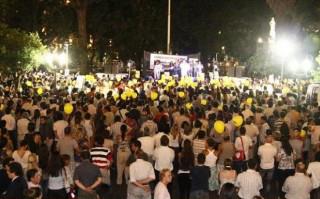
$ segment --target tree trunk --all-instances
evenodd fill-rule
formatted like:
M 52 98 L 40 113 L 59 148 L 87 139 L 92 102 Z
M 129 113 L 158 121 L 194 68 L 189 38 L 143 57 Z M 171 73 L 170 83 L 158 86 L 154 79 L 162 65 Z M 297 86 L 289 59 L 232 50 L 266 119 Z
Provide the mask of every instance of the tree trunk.
M 87 60 L 88 62 L 87 55 L 87 8 L 88 4 L 87 0 L 77 0 L 76 10 L 78 23 L 79 44 L 79 46 L 82 51 L 82 52 L 79 58 L 80 66 L 80 72 L 81 74 L 85 74 L 88 73 L 88 65 Z

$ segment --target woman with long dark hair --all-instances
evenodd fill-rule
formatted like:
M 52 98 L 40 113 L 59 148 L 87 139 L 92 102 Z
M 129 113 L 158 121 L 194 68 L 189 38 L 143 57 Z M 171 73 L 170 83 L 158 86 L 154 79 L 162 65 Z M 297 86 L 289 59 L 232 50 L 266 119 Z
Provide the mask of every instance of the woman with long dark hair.
M 279 162 L 278 169 L 278 177 L 279 189 L 280 187 L 280 190 L 288 176 L 292 176 L 295 172 L 295 168 L 294 161 L 296 157 L 295 151 L 293 149 L 289 142 L 287 137 L 283 137 L 281 140 L 282 145 L 279 153 L 277 157 L 277 161 Z M 284 194 L 281 190 L 280 194 L 280 198 L 284 198 Z
M 67 198 L 67 195 L 64 184 L 64 180 L 63 167 L 64 167 L 62 159 L 58 152 L 54 151 L 56 152 L 53 152 L 49 160 L 48 169 L 48 199 L 63 199 Z
M 183 148 L 179 156 L 179 165 L 178 176 L 178 180 L 180 195 L 180 199 L 189 199 L 191 188 L 191 178 L 190 174 L 191 170 L 194 166 L 194 161 L 195 159 L 192 147 L 191 141 L 187 139 L 184 143 Z

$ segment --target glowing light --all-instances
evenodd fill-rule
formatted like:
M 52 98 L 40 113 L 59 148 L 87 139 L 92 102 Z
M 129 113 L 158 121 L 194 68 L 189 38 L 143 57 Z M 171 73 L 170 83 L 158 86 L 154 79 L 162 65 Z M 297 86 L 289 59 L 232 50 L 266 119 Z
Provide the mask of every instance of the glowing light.
M 286 58 L 291 55 L 296 51 L 297 47 L 294 41 L 286 39 L 285 40 L 284 38 L 277 41 L 274 47 L 274 51 L 280 56 L 283 58 Z
M 257 40 L 257 43 L 261 43 L 259 44 L 264 43 L 263 37 L 262 39 L 260 36 Z
M 302 64 L 304 71 L 310 71 L 312 69 L 313 65 L 312 61 L 310 59 L 306 58 L 305 58 L 302 63 Z

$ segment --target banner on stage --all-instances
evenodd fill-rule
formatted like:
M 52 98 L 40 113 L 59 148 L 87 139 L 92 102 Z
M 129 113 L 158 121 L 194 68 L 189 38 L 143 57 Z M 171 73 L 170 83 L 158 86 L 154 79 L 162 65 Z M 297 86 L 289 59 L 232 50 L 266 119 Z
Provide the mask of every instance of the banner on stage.
M 173 55 L 161 54 L 150 54 L 150 69 L 154 69 L 155 63 L 157 61 L 158 61 L 163 65 L 169 67 L 170 63 L 175 63 L 179 61 L 180 60 L 187 60 L 188 58 L 188 56 Z

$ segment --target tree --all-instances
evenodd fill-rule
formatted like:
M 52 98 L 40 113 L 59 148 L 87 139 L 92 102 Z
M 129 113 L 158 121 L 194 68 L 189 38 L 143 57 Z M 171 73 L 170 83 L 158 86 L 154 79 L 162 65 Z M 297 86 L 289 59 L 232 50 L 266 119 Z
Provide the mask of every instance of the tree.
M 26 32 L 11 28 L 4 24 L 0 23 L 0 68 L 1 72 L 8 73 L 12 73 L 31 70 L 32 68 L 36 68 L 40 66 L 41 62 L 41 57 L 46 47 L 42 44 L 41 40 L 37 34 L 33 33 L 26 33 Z

